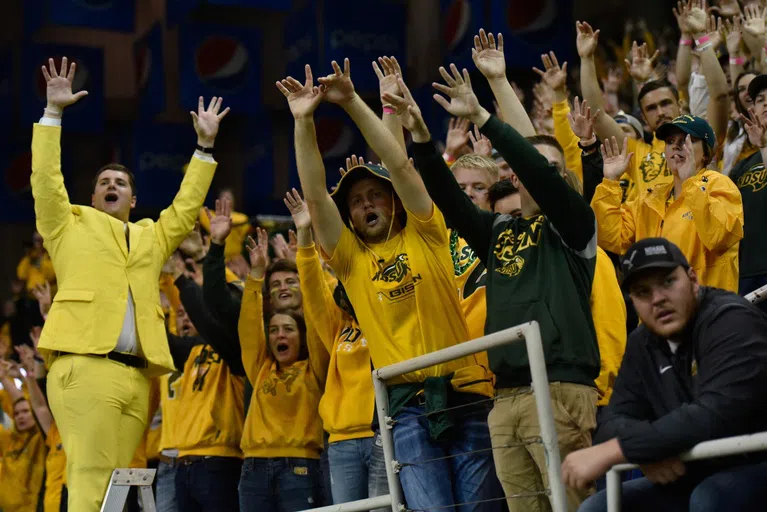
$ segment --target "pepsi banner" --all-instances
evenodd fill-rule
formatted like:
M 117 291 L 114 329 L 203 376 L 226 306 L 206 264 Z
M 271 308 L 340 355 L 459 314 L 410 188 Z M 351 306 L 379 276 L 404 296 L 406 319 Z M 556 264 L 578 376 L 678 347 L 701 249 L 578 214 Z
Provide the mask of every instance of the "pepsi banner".
M 48 0 L 47 5 L 48 21 L 54 25 L 72 26 L 126 32 L 134 32 L 135 0 Z
M 29 44 L 24 46 L 21 71 L 22 89 L 21 121 L 24 126 L 30 126 L 39 120 L 46 103 L 46 82 L 41 70 L 42 65 L 47 65 L 49 56 L 53 58 L 57 69 L 60 69 L 62 57 L 66 56 L 69 61 L 77 64 L 73 87 L 74 93 L 86 89 L 89 94 L 67 108 L 64 123 L 66 131 L 97 132 L 103 130 L 104 114 L 104 58 L 102 49 L 77 46 L 67 46 L 48 44 Z
M 541 0 L 534 2 L 519 0 L 492 0 L 492 32 L 501 32 L 504 37 L 504 50 L 507 57 L 507 67 L 541 67 L 540 54 L 555 50 L 560 63 L 568 60 L 572 62 L 576 57 L 574 50 L 575 31 L 573 19 L 572 0 Z
M 168 26 L 174 26 L 186 20 L 190 13 L 200 5 L 201 0 L 166 0 L 166 21 Z
M 153 118 L 165 110 L 166 104 L 164 57 L 162 31 L 159 22 L 143 37 L 134 44 L 134 60 L 139 98 L 139 117 L 144 120 Z
M 484 0 L 440 0 L 443 44 L 443 62 L 445 66 L 453 63 L 459 68 L 473 69 L 474 65 L 471 56 L 471 50 L 474 46 L 474 36 L 479 33 L 479 29 L 485 27 Z
M 406 15 L 405 6 L 401 4 L 374 2 L 365 2 L 357 0 L 326 0 L 324 6 L 324 45 L 325 55 L 322 61 L 322 74 L 332 74 L 331 60 L 335 60 L 343 67 L 343 58 L 350 58 L 351 74 L 356 90 L 361 93 L 378 92 L 378 80 L 372 68 L 372 62 L 383 56 L 395 56 L 401 63 L 405 63 L 405 39 Z
M 245 203 L 243 211 L 261 213 L 282 214 L 284 207 L 275 211 L 268 211 L 264 209 L 265 205 L 274 202 L 274 181 L 273 132 L 269 116 L 259 116 L 247 119 L 241 132 L 242 136 L 242 152 L 244 156 L 244 189 L 243 198 Z
M 310 65 L 316 78 L 323 74 L 320 64 L 320 57 L 319 38 L 317 18 L 317 0 L 309 0 L 303 8 L 292 13 L 286 17 L 283 28 L 286 68 L 283 76 L 291 76 L 303 82 L 305 63 Z
M 136 121 L 133 141 L 134 147 L 133 161 L 130 167 L 134 171 L 139 201 L 137 208 L 161 209 L 170 205 L 178 190 L 186 167 L 195 151 L 196 137 L 190 117 L 188 124 L 165 124 Z
M 262 109 L 261 86 L 261 55 L 262 49 L 261 34 L 257 29 L 190 24 L 186 24 L 181 26 L 179 55 L 181 70 L 180 100 L 182 108 L 188 110 L 196 108 L 200 95 L 207 100 L 214 96 L 224 97 L 224 106 L 230 106 L 233 113 L 239 115 L 255 114 Z

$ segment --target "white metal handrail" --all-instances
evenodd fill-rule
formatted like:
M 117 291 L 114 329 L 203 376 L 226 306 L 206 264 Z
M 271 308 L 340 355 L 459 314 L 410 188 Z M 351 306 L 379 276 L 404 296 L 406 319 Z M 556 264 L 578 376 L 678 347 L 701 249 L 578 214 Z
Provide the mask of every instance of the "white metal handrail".
M 748 435 L 737 436 L 703 442 L 696 445 L 688 451 L 681 454 L 679 458 L 683 461 L 693 461 L 767 450 L 767 431 Z M 631 470 L 640 467 L 635 464 L 619 464 L 611 468 L 607 475 L 607 496 L 608 512 L 619 512 L 621 508 L 621 489 L 620 472 Z
M 755 304 L 761 302 L 767 298 L 767 284 L 755 290 L 744 296 L 744 298 Z

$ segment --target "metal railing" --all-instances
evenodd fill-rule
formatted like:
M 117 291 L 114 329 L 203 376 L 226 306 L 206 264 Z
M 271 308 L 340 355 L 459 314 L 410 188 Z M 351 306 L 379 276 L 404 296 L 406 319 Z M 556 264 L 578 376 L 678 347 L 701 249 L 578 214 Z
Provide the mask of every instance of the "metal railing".
M 385 381 L 419 370 L 485 351 L 489 349 L 524 340 L 526 344 L 538 417 L 541 430 L 540 440 L 545 452 L 549 485 L 549 497 L 554 512 L 563 512 L 567 510 L 565 489 L 561 474 L 561 463 L 556 430 L 554 422 L 545 361 L 539 325 L 535 322 L 529 322 L 450 347 L 391 365 L 373 371 L 373 381 L 389 489 L 390 495 L 312 509 L 316 512 L 362 512 L 390 505 L 395 512 L 407 510 L 397 476 L 401 464 L 395 459 L 392 431 L 395 422 L 389 415 L 388 395 Z

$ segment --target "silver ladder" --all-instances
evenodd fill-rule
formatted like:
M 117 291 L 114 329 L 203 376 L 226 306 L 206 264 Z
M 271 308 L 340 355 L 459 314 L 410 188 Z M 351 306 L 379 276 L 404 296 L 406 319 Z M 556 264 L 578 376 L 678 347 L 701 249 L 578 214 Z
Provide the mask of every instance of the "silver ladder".
M 144 469 L 120 468 L 114 470 L 110 478 L 110 482 L 101 508 L 101 512 L 123 512 L 129 491 L 131 487 L 137 486 L 139 491 L 139 498 L 144 512 L 156 512 L 155 502 L 152 490 L 152 485 L 156 473 L 156 469 Z

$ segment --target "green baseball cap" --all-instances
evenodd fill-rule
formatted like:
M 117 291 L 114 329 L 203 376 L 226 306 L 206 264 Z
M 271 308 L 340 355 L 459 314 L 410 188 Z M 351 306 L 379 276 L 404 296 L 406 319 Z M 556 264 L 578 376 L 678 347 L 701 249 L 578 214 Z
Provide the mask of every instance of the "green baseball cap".
M 391 177 L 388 170 L 378 165 L 368 163 L 353 167 L 345 173 L 337 184 L 335 190 L 332 191 L 331 196 L 336 204 L 344 223 L 350 225 L 350 215 L 347 202 L 347 198 L 352 185 L 361 180 L 367 178 L 376 178 L 385 181 L 391 185 Z
M 655 134 L 657 139 L 664 140 L 672 134 L 680 132 L 688 134 L 692 137 L 703 140 L 713 150 L 716 145 L 716 137 L 713 130 L 708 122 L 700 117 L 688 115 L 682 115 L 677 117 L 673 121 L 664 124 L 657 129 Z

